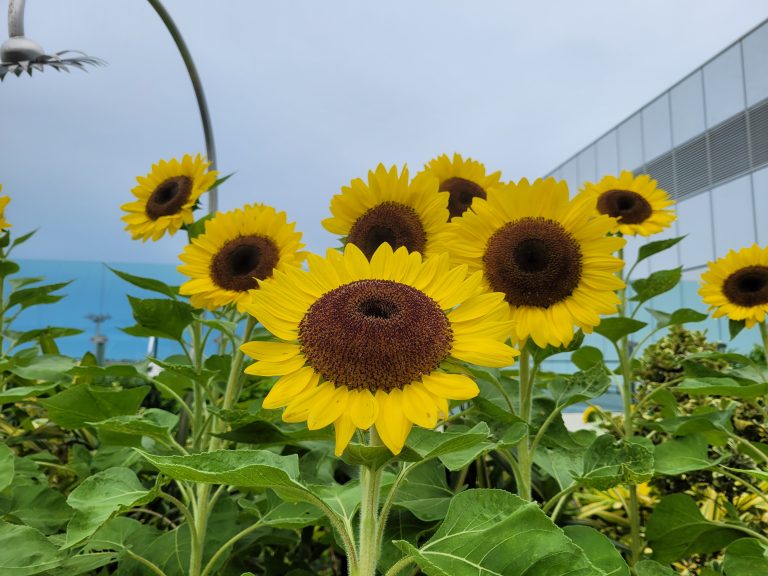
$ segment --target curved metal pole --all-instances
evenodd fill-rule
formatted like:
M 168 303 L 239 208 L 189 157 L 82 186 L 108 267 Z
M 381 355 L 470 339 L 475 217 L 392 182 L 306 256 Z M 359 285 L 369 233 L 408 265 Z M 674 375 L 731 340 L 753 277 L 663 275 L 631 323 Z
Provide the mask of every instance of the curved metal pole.
M 8 7 L 8 23 L 9 37 L 17 37 L 24 36 L 24 10 L 25 0 L 10 0 Z
M 209 112 L 201 80 L 189 50 L 177 26 L 168 12 L 159 0 L 148 0 L 149 4 L 153 7 L 165 25 L 172 37 L 182 57 L 195 92 L 202 122 L 205 140 L 207 158 L 211 163 L 211 169 L 215 170 L 217 166 L 214 137 Z M 208 192 L 208 208 L 210 214 L 218 210 L 218 191 L 214 188 Z M 11 6 L 15 1 L 23 4 L 24 0 L 11 0 Z

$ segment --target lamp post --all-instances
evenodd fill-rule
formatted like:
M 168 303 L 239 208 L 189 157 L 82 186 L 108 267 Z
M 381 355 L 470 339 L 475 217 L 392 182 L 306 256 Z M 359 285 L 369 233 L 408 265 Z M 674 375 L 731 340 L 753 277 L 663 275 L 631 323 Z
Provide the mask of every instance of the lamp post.
M 9 74 L 19 76 L 25 72 L 31 76 L 34 69 L 42 73 L 47 66 L 59 71 L 68 71 L 71 66 L 85 71 L 85 65 L 103 65 L 104 61 L 77 51 L 68 50 L 47 55 L 40 44 L 24 35 L 24 20 L 25 0 L 9 0 L 8 9 L 8 24 L 9 38 L 0 47 L 0 82 Z M 204 134 L 207 158 L 211 163 L 211 171 L 217 168 L 215 144 L 210 116 L 201 80 L 189 50 L 177 26 L 168 12 L 159 0 L 148 0 L 168 30 L 184 62 L 194 90 L 200 114 Z M 216 188 L 208 192 L 208 213 L 215 213 L 218 208 L 218 196 Z

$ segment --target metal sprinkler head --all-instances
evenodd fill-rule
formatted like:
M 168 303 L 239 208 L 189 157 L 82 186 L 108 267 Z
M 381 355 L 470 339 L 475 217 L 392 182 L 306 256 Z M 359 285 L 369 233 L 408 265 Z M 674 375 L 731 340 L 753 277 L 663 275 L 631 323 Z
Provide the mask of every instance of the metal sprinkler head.
M 70 67 L 86 70 L 85 65 L 99 66 L 107 64 L 102 60 L 79 51 L 67 50 L 47 55 L 41 45 L 24 35 L 24 8 L 25 0 L 9 0 L 8 19 L 9 38 L 0 47 L 0 81 L 4 80 L 6 75 L 11 74 L 18 76 L 25 72 L 31 76 L 34 69 L 42 73 L 47 65 L 57 70 L 69 72 Z

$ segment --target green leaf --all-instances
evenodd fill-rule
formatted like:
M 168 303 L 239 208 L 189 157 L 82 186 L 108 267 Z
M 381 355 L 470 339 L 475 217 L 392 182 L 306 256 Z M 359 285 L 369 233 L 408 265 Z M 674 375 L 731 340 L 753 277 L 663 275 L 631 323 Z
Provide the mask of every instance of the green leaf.
M 729 335 L 731 340 L 735 339 L 738 335 L 746 326 L 745 321 L 741 320 L 735 320 L 729 319 L 728 321 Z
M 205 224 L 213 218 L 214 214 L 208 214 L 203 216 L 189 225 L 184 226 L 186 229 L 190 238 L 193 239 L 199 236 L 205 232 Z
M 726 576 L 765 576 L 768 572 L 768 547 L 757 539 L 751 538 L 743 538 L 733 542 L 727 547 L 724 560 L 724 567 Z
M 2 260 L 0 263 L 0 278 L 4 278 L 8 276 L 16 273 L 20 271 L 20 266 L 16 263 L 12 261 L 6 260 Z
M 11 244 L 11 248 L 18 246 L 24 243 L 32 237 L 38 231 L 35 229 L 18 237 L 13 240 Z
M 670 314 L 658 310 L 648 309 L 648 311 L 657 321 L 657 328 L 661 328 L 674 325 L 681 325 L 687 323 L 694 323 L 703 321 L 707 319 L 708 315 L 689 308 L 681 308 Z
M 407 447 L 418 455 L 420 459 L 425 460 L 435 458 L 475 446 L 489 438 L 490 430 L 486 422 L 480 422 L 470 429 L 457 431 L 442 432 L 420 428 L 414 428 L 408 438 Z
M 15 525 L 0 521 L 0 563 L 0 572 L 5 576 L 24 576 L 36 574 L 52 569 L 61 564 L 64 558 L 64 553 L 41 533 L 33 528 L 27 526 Z
M 12 483 L 15 472 L 15 454 L 6 444 L 0 444 L 0 492 L 1 492 Z
M 763 471 L 755 469 L 756 470 L 748 469 L 738 469 L 725 466 L 722 467 L 735 473 L 747 474 L 759 480 L 764 481 L 768 481 L 768 472 Z
M 31 380 L 60 380 L 64 374 L 75 365 L 75 361 L 68 357 L 56 355 L 42 355 L 34 357 L 29 363 L 14 365 L 8 368 L 9 371 L 23 378 Z
M 642 560 L 636 564 L 635 569 L 638 576 L 677 576 L 677 573 L 669 567 L 658 563 L 652 560 Z
M 322 522 L 323 514 L 317 507 L 305 502 L 284 502 L 270 493 L 266 493 L 258 503 L 242 498 L 237 502 L 240 507 L 258 517 L 258 522 L 264 526 L 285 529 L 299 529 Z
M 668 440 L 654 447 L 654 468 L 656 473 L 671 476 L 708 468 L 714 465 L 719 461 L 710 461 L 708 454 L 708 443 L 703 436 L 694 435 Z
M 152 526 L 144 524 L 134 519 L 123 516 L 117 516 L 107 521 L 104 525 L 100 527 L 88 541 L 85 548 L 87 551 L 100 550 L 108 550 L 118 552 L 128 549 L 135 550 L 139 553 L 160 536 L 161 532 Z
M 86 366 L 81 365 L 73 367 L 68 373 L 78 378 L 78 381 L 83 380 L 91 381 L 101 379 L 122 379 L 135 378 L 144 380 L 148 376 L 138 370 L 136 365 L 122 364 L 116 364 L 107 366 L 88 365 Z
M 587 370 L 593 367 L 597 364 L 604 364 L 604 358 L 601 350 L 595 347 L 589 346 L 583 346 L 571 354 L 571 362 L 581 370 Z
M 45 328 L 30 330 L 19 334 L 15 340 L 15 346 L 30 342 L 44 338 L 50 338 L 54 339 L 77 335 L 83 333 L 84 330 L 62 327 L 49 326 Z
M 133 285 L 146 290 L 162 294 L 176 300 L 178 296 L 178 287 L 170 286 L 159 280 L 151 278 L 147 278 L 133 275 L 123 271 L 107 266 L 107 268 L 119 277 Z
M 57 490 L 51 488 L 45 483 L 27 483 L 22 480 L 15 478 L 6 502 L 6 508 L 3 512 L 7 518 L 13 518 L 18 522 L 36 529 L 45 534 L 52 534 L 58 532 L 71 518 L 73 510 L 67 505 L 63 494 Z
M 445 472 L 442 466 L 435 461 L 417 466 L 408 476 L 396 493 L 394 502 L 395 506 L 406 509 L 419 519 L 423 521 L 432 521 L 444 519 L 449 507 L 453 493 L 447 485 Z
M 232 172 L 232 173 L 217 178 L 213 185 L 210 187 L 213 189 L 217 188 L 220 186 L 233 176 L 236 172 Z
M 675 417 L 653 422 L 646 422 L 645 426 L 653 430 L 659 430 L 677 436 L 686 436 L 694 434 L 700 434 L 711 444 L 721 445 L 728 439 L 728 434 L 732 429 L 731 419 L 733 410 L 719 411 L 711 407 L 707 407 L 689 416 Z
M 735 529 L 707 521 L 703 516 L 693 498 L 686 494 L 672 494 L 663 497 L 656 506 L 647 523 L 647 537 L 655 559 L 661 562 L 667 563 L 696 554 L 706 554 L 721 550 L 734 540 L 742 536 L 741 532 Z
M 117 555 L 111 552 L 97 552 L 99 553 L 80 554 L 67 558 L 62 564 L 54 569 L 47 572 L 45 576 L 77 576 L 88 573 L 92 574 L 99 568 L 105 566 L 114 562 L 118 559 Z
M 68 495 L 67 502 L 76 511 L 67 527 L 65 548 L 72 547 L 91 535 L 117 512 L 150 501 L 154 496 L 154 492 L 144 487 L 130 468 L 115 467 L 99 472 L 87 478 Z
M 546 359 L 552 356 L 562 353 L 572 352 L 579 349 L 584 339 L 584 333 L 580 330 L 575 333 L 575 334 L 571 342 L 566 346 L 559 346 L 559 347 L 548 345 L 544 348 L 538 347 L 531 338 L 526 345 L 531 354 L 531 355 L 536 365 L 540 364 Z
M 569 375 L 558 376 L 548 382 L 547 386 L 557 406 L 558 411 L 574 404 L 599 397 L 607 391 L 611 384 L 611 380 L 603 364 L 595 365 L 593 364 L 591 368 Z
M 580 484 L 600 490 L 606 490 L 619 484 L 634 485 L 647 481 L 652 477 L 654 464 L 653 459 L 653 453 L 647 448 L 637 443 L 618 440 L 608 433 L 596 438 L 584 454 L 582 475 L 578 479 Z
M 56 283 L 20 289 L 12 292 L 8 299 L 6 310 L 18 305 L 22 310 L 36 305 L 56 303 L 65 296 L 53 293 L 71 284 L 71 281 Z
M 642 303 L 654 297 L 667 292 L 675 287 L 681 279 L 682 275 L 682 267 L 669 270 L 663 270 L 652 273 L 649 277 L 632 281 L 631 286 L 635 293 L 630 299 L 637 302 Z
M 373 446 L 357 443 L 350 443 L 346 448 L 342 456 L 342 460 L 349 465 L 370 467 L 374 469 L 378 469 L 392 460 L 394 456 L 390 450 L 385 446 Z
M 194 309 L 187 303 L 178 301 L 161 299 L 141 299 L 127 296 L 137 325 L 122 330 L 127 333 L 136 336 L 144 337 L 153 336 L 178 340 L 182 338 L 184 329 L 192 323 Z
M 637 264 L 653 255 L 666 250 L 680 242 L 686 236 L 681 236 L 679 237 L 671 238 L 650 242 L 639 247 L 637 260 Z
M 636 332 L 647 326 L 647 323 L 630 318 L 618 317 L 603 318 L 599 325 L 595 327 L 594 331 L 615 343 L 624 337 Z
M 768 382 L 756 382 L 749 379 L 732 376 L 726 376 L 722 377 L 711 377 L 685 378 L 676 388 L 676 390 L 694 396 L 704 395 L 711 396 L 717 395 L 737 397 L 738 398 L 753 398 L 765 395 L 768 391 Z
M 139 406 L 150 389 L 146 385 L 123 390 L 111 388 L 93 386 L 86 384 L 77 384 L 49 398 L 42 400 L 41 404 L 48 410 L 48 417 L 60 426 L 69 429 L 81 428 L 88 423 L 119 415 L 135 414 Z
M 527 502 L 507 492 L 499 490 L 470 490 L 456 495 L 452 500 L 445 519 L 432 538 L 419 548 L 403 540 L 394 542 L 404 554 L 412 556 L 423 572 L 430 576 L 479 576 L 528 574 L 539 576 L 602 576 L 604 572 L 592 564 L 581 549 L 575 544 L 532 502 Z
M 172 446 L 171 437 L 171 430 L 178 424 L 179 416 L 161 409 L 151 408 L 138 415 L 122 415 L 99 421 L 88 423 L 101 431 L 124 435 L 137 437 L 134 445 L 139 445 L 140 437 L 149 437 L 168 447 Z
M 564 528 L 565 534 L 577 545 L 583 550 L 589 560 L 597 567 L 603 570 L 606 576 L 630 576 L 629 568 L 616 548 L 607 537 L 591 527 L 585 526 L 571 525 Z

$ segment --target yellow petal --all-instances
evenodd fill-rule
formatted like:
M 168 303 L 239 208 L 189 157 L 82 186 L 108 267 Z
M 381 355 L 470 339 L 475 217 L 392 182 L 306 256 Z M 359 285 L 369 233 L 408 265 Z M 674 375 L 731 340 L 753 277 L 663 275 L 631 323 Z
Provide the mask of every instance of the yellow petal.
M 268 409 L 273 409 L 282 407 L 287 405 L 291 400 L 299 395 L 311 385 L 313 387 L 317 386 L 320 376 L 310 367 L 304 367 L 294 372 L 286 375 L 280 378 L 272 388 L 263 401 L 263 408 Z
M 377 432 L 385 445 L 389 448 L 392 453 L 396 455 L 400 453 L 410 431 L 412 426 L 411 421 L 406 418 L 403 412 L 402 403 L 402 392 L 396 388 L 389 393 L 377 391 L 376 395 L 376 399 L 379 405 L 379 412 L 375 424 Z
M 330 424 L 336 420 L 347 407 L 349 394 L 346 387 L 341 386 L 335 388 L 327 397 L 318 400 L 315 405 L 310 411 L 307 422 L 307 426 L 310 430 L 314 430 L 322 428 Z
M 363 430 L 367 430 L 376 420 L 378 413 L 378 403 L 374 395 L 368 389 L 364 389 L 350 393 L 350 397 L 348 409 L 349 414 L 355 426 Z
M 348 413 L 344 413 L 334 422 L 335 434 L 335 456 L 340 457 L 349 443 L 356 429 L 355 425 L 352 421 Z
M 421 378 L 426 389 L 434 395 L 449 399 L 460 400 L 466 400 L 476 397 L 479 393 L 479 389 L 476 383 L 472 379 L 465 375 L 459 374 L 450 374 L 438 372 L 434 372 Z

